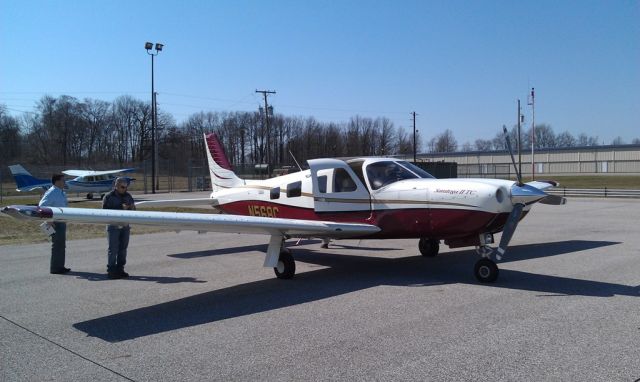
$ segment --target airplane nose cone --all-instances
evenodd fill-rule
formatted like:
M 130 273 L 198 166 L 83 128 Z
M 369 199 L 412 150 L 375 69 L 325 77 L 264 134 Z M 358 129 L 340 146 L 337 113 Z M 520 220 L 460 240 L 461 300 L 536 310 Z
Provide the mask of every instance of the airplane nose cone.
M 549 195 L 537 188 L 526 184 L 521 185 L 515 184 L 511 188 L 511 200 L 513 204 L 521 204 L 528 205 L 536 202 L 548 196 Z

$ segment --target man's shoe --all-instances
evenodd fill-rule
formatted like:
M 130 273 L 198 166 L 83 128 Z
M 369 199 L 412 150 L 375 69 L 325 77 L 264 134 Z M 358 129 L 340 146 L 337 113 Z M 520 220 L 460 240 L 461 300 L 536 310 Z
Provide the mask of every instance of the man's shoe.
M 122 278 L 122 275 L 120 273 L 112 272 L 108 272 L 107 277 L 110 279 L 118 279 Z
M 53 270 L 49 272 L 52 274 L 65 274 L 71 271 L 71 270 L 72 269 L 63 267 L 63 268 L 57 270 Z
M 120 269 L 119 274 L 122 278 L 126 278 L 129 277 L 129 274 L 123 270 L 121 270 Z

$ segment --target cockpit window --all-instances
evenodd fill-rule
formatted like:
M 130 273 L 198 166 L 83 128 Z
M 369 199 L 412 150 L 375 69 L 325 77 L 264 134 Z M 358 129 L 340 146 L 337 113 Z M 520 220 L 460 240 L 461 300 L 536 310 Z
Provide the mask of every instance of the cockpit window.
M 402 180 L 419 178 L 420 177 L 397 163 L 392 161 L 383 161 L 369 164 L 366 169 L 367 175 L 372 189 L 375 190 L 385 186 Z
M 405 161 L 399 161 L 398 163 L 407 168 L 411 171 L 415 173 L 421 178 L 428 178 L 435 179 L 435 177 L 431 175 L 431 174 L 417 166 L 409 162 Z

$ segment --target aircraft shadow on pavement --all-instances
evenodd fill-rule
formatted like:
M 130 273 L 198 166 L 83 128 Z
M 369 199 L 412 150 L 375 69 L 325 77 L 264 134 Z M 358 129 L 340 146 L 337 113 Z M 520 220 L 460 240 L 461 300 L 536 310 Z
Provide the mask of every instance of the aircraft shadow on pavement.
M 160 284 L 189 283 L 206 283 L 207 281 L 203 280 L 199 280 L 192 277 L 163 277 L 153 276 L 131 275 L 125 279 L 128 281 L 136 281 L 155 282 Z M 66 275 L 70 276 L 74 276 L 81 279 L 85 279 L 89 281 L 112 281 L 107 277 L 106 273 L 80 272 L 71 271 Z
M 299 249 L 293 254 L 298 261 L 324 265 L 329 267 L 297 274 L 293 280 L 270 279 L 252 282 L 199 294 L 184 298 L 77 323 L 72 326 L 88 335 L 110 342 L 118 342 L 179 329 L 272 310 L 320 300 L 383 285 L 414 287 L 460 283 L 476 284 L 480 287 L 485 287 L 526 290 L 556 295 L 575 295 L 595 297 L 608 297 L 619 295 L 640 296 L 640 287 L 509 270 L 501 269 L 499 280 L 494 284 L 479 284 L 475 279 L 471 270 L 478 257 L 472 250 L 450 252 L 434 258 L 415 256 L 394 259 L 340 254 L 319 254 L 309 250 Z M 512 247 L 510 252 L 512 261 L 550 256 L 613 245 L 618 243 L 603 241 L 565 241 L 534 245 L 532 249 L 525 245 Z
M 168 255 L 168 257 L 176 258 L 181 259 L 185 259 L 205 257 L 223 255 L 240 253 L 256 251 L 261 252 L 266 252 L 267 248 L 267 244 L 258 244 L 256 245 L 251 245 L 235 247 L 231 247 L 198 251 L 173 254 Z
M 255 251 L 265 253 L 267 249 L 267 244 L 258 244 L 256 245 L 252 245 L 233 247 L 221 248 L 198 251 L 173 254 L 168 255 L 168 257 L 183 259 L 197 258 L 231 254 L 249 252 Z M 401 248 L 367 247 L 338 244 L 340 243 L 332 241 L 330 245 L 332 249 L 364 250 L 380 252 L 381 251 L 389 251 L 404 250 Z M 292 240 L 286 243 L 288 248 L 295 252 L 302 246 L 317 244 L 321 244 L 322 240 L 305 240 L 298 242 Z M 318 246 L 317 251 L 324 251 L 326 250 L 319 247 Z

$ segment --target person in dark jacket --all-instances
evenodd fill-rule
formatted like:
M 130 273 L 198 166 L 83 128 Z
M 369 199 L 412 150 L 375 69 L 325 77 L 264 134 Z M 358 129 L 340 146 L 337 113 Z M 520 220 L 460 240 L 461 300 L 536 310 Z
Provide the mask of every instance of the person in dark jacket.
M 130 228 L 128 224 L 123 225 L 107 225 L 108 241 L 108 261 L 107 266 L 108 278 L 113 279 L 118 279 L 127 277 L 130 275 L 123 270 L 126 263 L 127 250 L 130 234 Z M 127 178 L 118 177 L 114 184 L 114 189 L 104 196 L 102 209 L 127 210 L 136 210 L 133 197 L 127 192 L 128 184 Z
M 62 222 L 47 223 L 52 227 L 55 232 L 51 235 L 52 245 L 51 249 L 50 274 L 64 274 L 69 272 L 70 268 L 65 267 L 66 230 L 66 223 Z M 52 185 L 44 194 L 38 205 L 42 207 L 68 207 L 67 197 L 64 191 L 65 180 L 63 174 L 54 174 L 51 179 Z

